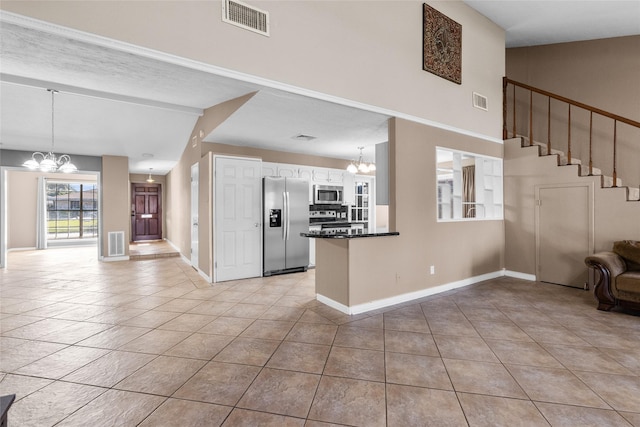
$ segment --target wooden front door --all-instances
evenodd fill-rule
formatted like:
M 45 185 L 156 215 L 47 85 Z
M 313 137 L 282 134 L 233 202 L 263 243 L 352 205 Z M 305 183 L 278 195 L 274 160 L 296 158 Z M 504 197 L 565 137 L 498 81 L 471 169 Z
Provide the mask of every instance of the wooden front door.
M 161 184 L 141 184 L 133 183 L 132 188 L 132 241 L 151 240 L 162 239 L 162 215 Z

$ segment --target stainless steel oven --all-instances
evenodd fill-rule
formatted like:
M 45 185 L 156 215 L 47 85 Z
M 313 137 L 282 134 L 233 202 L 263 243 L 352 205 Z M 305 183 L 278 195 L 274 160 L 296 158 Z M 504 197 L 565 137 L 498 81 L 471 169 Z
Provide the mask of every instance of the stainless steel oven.
M 344 192 L 343 187 L 339 186 L 319 185 L 314 185 L 313 190 L 313 203 L 317 205 L 320 204 L 329 204 L 342 205 L 344 202 Z

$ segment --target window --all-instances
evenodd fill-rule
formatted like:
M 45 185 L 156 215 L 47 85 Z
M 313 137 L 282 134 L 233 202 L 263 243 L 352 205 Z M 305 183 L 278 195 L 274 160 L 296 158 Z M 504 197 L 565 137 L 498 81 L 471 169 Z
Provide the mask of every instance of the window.
M 89 183 L 65 182 L 47 182 L 46 186 L 47 196 L 47 238 L 51 240 L 89 238 L 95 238 L 98 234 L 98 220 L 97 203 L 98 197 L 97 184 Z
M 439 221 L 486 219 L 503 219 L 503 176 L 501 159 L 442 148 L 436 148 L 437 162 L 436 168 L 437 178 L 437 209 Z

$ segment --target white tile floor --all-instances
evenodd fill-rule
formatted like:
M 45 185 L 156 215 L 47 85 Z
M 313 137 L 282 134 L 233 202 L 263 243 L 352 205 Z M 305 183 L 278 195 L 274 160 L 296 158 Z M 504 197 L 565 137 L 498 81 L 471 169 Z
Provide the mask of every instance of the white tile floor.
M 99 263 L 94 249 L 74 248 L 9 253 L 9 268 L 0 272 L 0 394 L 16 393 L 17 399 L 8 415 L 11 426 L 135 425 L 152 426 L 303 426 L 343 425 L 352 426 L 587 426 L 640 426 L 640 316 L 628 312 L 599 312 L 590 292 L 544 284 L 502 278 L 364 315 L 346 316 L 315 301 L 313 272 L 209 285 L 178 257 L 114 263 Z

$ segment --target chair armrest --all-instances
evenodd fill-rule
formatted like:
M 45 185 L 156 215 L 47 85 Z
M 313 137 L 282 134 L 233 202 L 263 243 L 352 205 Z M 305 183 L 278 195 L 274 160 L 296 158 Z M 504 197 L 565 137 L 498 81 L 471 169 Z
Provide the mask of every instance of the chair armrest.
M 626 271 L 627 266 L 623 259 L 620 256 L 613 252 L 605 251 L 606 252 L 601 252 L 585 257 L 585 263 L 590 267 L 597 267 L 598 264 L 607 269 L 612 279 Z
M 615 283 L 615 278 L 620 274 L 626 271 L 626 265 L 623 259 L 613 252 L 601 252 L 585 257 L 585 263 L 586 265 L 599 271 L 600 275 L 599 279 L 594 288 L 594 294 L 599 303 L 598 309 L 607 311 L 614 307 L 616 303 L 616 297 L 617 293 L 613 288 L 613 283 Z

